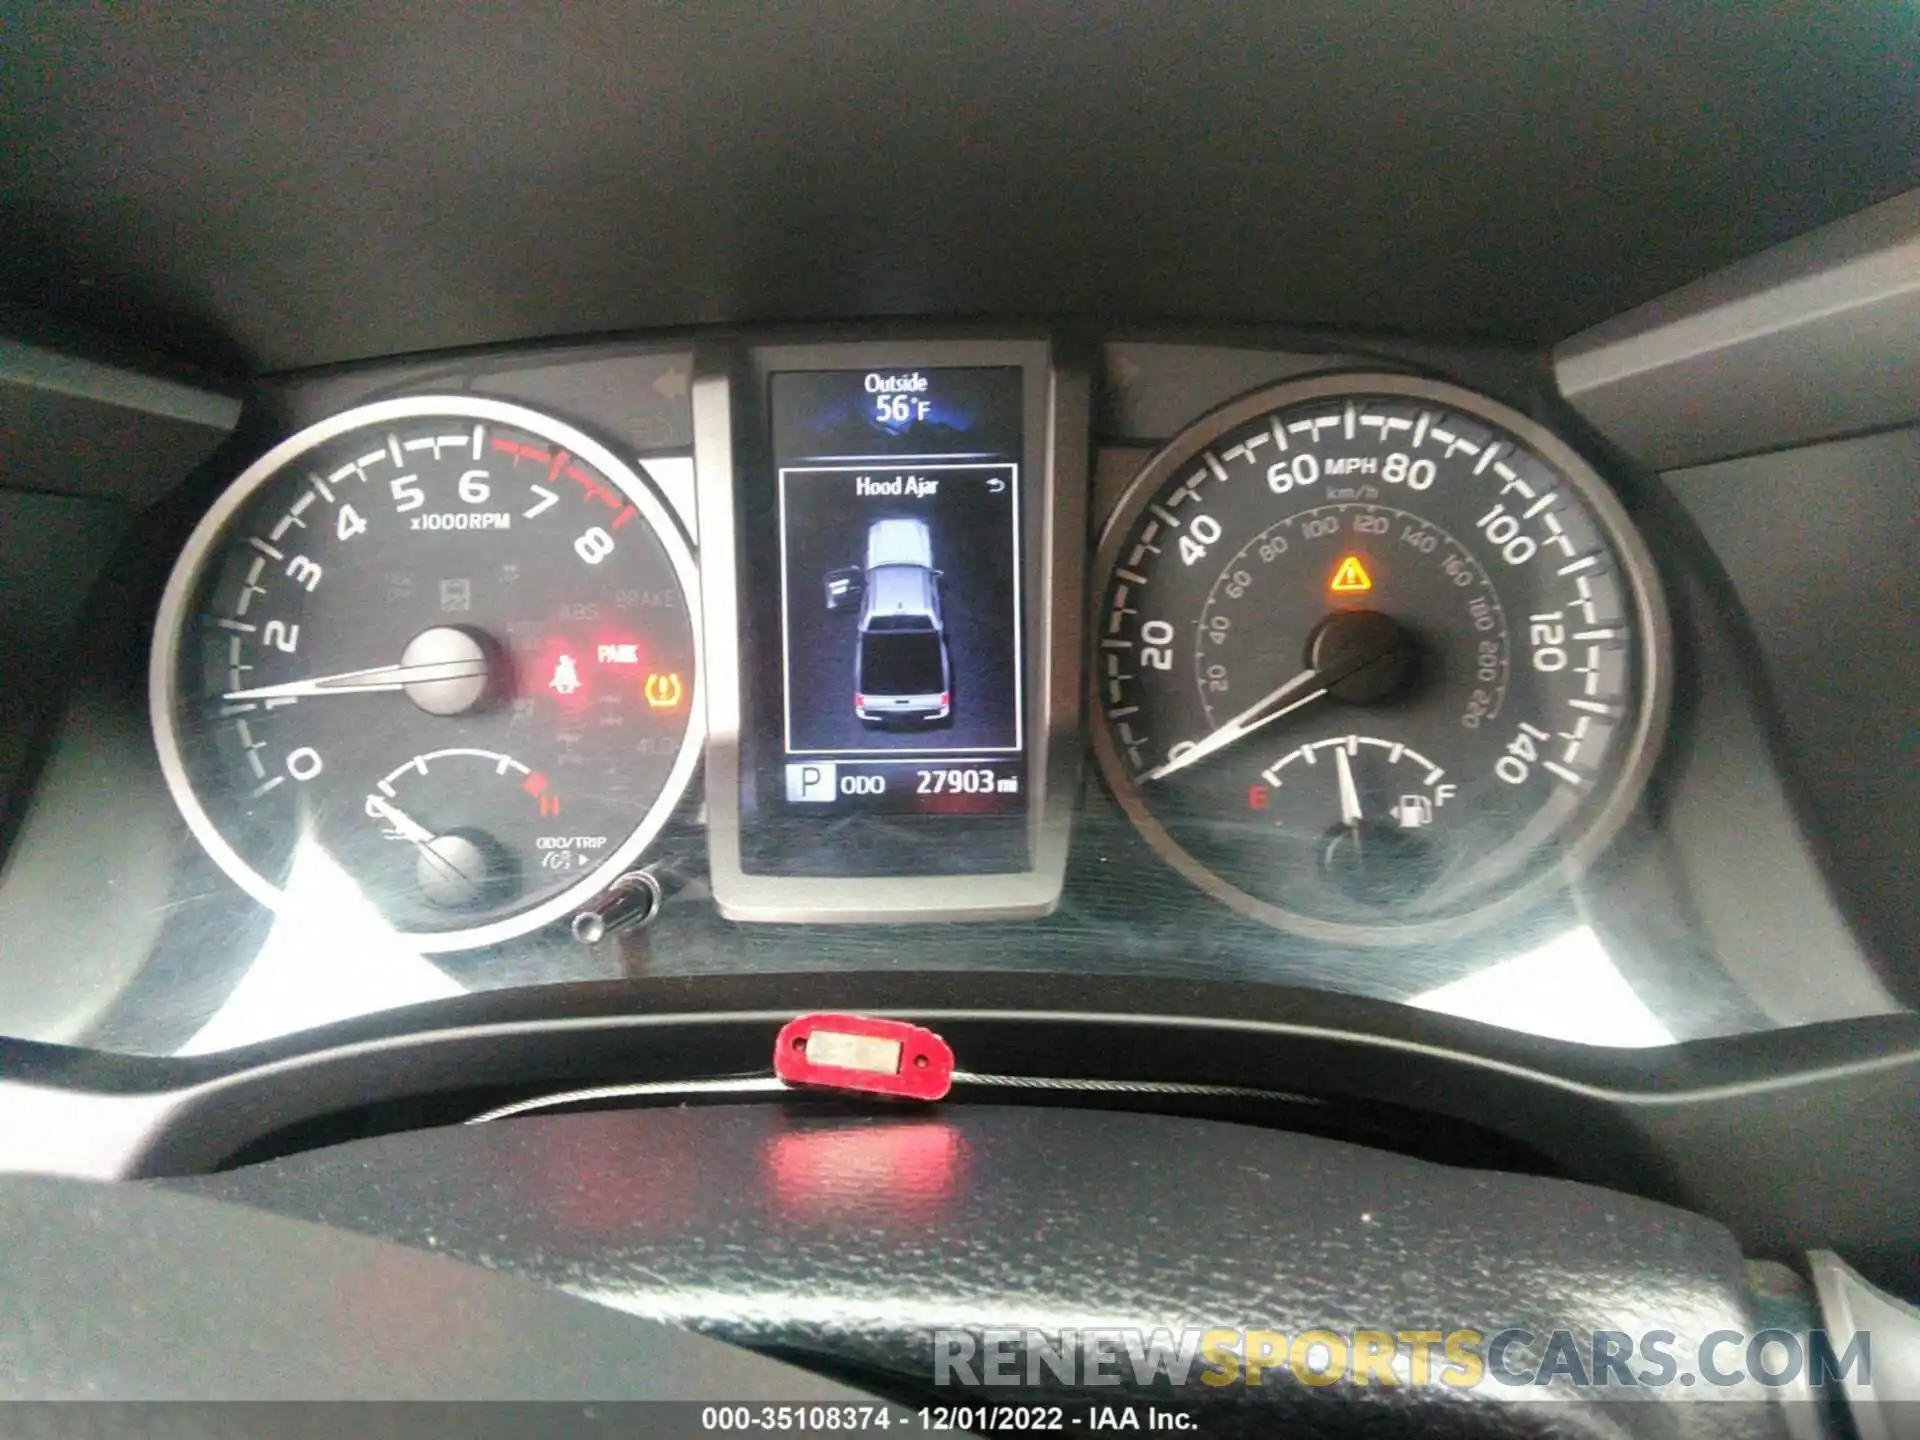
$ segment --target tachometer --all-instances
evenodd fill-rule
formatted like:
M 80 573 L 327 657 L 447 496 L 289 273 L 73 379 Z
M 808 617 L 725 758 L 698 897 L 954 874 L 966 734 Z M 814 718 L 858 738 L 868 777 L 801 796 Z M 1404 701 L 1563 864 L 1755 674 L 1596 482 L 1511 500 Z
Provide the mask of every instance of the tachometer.
M 1240 399 L 1203 420 L 1154 457 L 1123 499 L 1104 534 L 1093 662 L 1096 752 L 1116 796 L 1146 838 L 1188 878 L 1246 914 L 1323 939 L 1369 944 L 1436 937 L 1518 903 L 1591 854 L 1612 835 L 1636 799 L 1663 725 L 1668 626 L 1651 562 L 1622 509 L 1593 469 L 1563 441 L 1511 409 L 1455 386 L 1400 375 L 1342 373 L 1292 382 Z
M 562 916 L 618 874 L 656 835 L 689 784 L 701 742 L 693 557 L 662 500 L 614 454 L 578 430 L 520 406 L 456 395 L 369 404 L 297 433 L 249 467 L 196 528 L 164 592 L 150 672 L 152 716 L 168 784 L 191 830 L 230 877 L 262 903 L 279 908 L 297 891 L 321 905 L 364 905 L 422 952 L 494 943 Z

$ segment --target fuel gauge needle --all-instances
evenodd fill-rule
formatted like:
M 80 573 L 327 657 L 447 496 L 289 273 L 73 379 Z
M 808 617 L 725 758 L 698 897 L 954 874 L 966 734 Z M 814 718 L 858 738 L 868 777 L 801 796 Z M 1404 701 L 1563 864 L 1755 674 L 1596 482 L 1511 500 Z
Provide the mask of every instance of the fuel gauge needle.
M 1364 818 L 1358 791 L 1352 772 L 1348 749 L 1343 745 L 1334 749 L 1339 791 L 1342 824 L 1351 828 L 1359 826 Z

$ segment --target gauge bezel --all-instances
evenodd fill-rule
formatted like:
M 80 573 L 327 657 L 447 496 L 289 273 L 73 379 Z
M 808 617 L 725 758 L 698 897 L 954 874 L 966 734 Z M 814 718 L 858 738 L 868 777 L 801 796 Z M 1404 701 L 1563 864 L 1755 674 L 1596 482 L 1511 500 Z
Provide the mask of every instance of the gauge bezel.
M 258 873 L 219 831 L 190 784 L 174 720 L 180 654 L 188 608 L 207 562 L 216 554 L 230 522 L 257 493 L 304 453 L 362 427 L 435 416 L 480 420 L 517 428 L 559 445 L 597 469 L 626 496 L 657 535 L 682 591 L 696 654 L 700 650 L 703 632 L 697 560 L 672 509 L 638 473 L 605 445 L 562 420 L 522 405 L 468 395 L 428 394 L 380 401 L 338 412 L 283 439 L 240 473 L 195 526 L 170 574 L 157 615 L 148 671 L 149 711 L 165 782 L 191 833 L 224 873 L 252 898 L 275 913 L 284 909 L 285 892 Z M 647 850 L 685 796 L 705 747 L 705 663 L 698 663 L 690 689 L 685 734 L 662 791 L 639 824 L 605 860 L 572 886 L 535 906 L 484 925 L 449 931 L 392 931 L 419 954 L 436 954 L 474 949 L 523 936 L 572 913 L 595 896 Z
M 1200 862 L 1158 821 L 1131 777 L 1109 730 L 1096 657 L 1087 662 L 1089 719 L 1094 754 L 1111 792 L 1139 833 L 1164 861 L 1198 888 L 1242 915 L 1310 939 L 1347 945 L 1406 946 L 1442 941 L 1475 931 L 1574 881 L 1615 838 L 1637 806 L 1661 750 L 1671 699 L 1671 622 L 1652 555 L 1617 495 L 1591 462 L 1551 430 L 1498 400 L 1446 381 L 1401 372 L 1342 369 L 1286 380 L 1234 398 L 1195 421 L 1152 455 L 1122 493 L 1102 527 L 1096 550 L 1086 632 L 1096 651 L 1103 608 L 1123 547 L 1146 509 L 1180 472 L 1223 435 L 1257 418 L 1299 404 L 1346 395 L 1386 395 L 1429 401 L 1500 426 L 1557 468 L 1589 508 L 1621 566 L 1636 610 L 1635 722 L 1605 803 L 1585 807 L 1555 839 L 1560 857 L 1479 906 L 1435 920 L 1414 924 L 1352 925 L 1299 914 L 1238 889 Z

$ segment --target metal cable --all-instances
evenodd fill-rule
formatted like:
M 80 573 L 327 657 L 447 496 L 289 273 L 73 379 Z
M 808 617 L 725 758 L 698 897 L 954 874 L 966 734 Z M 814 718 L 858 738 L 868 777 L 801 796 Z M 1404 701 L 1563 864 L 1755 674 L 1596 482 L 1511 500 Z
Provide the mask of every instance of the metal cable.
M 620 1099 L 788 1092 L 806 1094 L 804 1087 L 792 1087 L 773 1076 L 749 1076 L 690 1081 L 638 1083 L 577 1089 L 515 1102 L 474 1116 L 464 1123 L 479 1124 L 555 1108 Z M 1269 1100 L 1298 1105 L 1319 1105 L 1325 1103 L 1316 1098 L 1249 1087 L 1195 1083 L 988 1075 L 957 1071 L 951 1076 L 955 1085 L 1074 1092 Z

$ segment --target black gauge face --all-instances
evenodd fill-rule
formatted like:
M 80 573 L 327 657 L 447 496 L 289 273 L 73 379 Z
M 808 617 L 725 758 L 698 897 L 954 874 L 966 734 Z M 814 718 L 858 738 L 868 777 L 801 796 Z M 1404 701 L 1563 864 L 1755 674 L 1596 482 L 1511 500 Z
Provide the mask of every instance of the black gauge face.
M 1664 612 L 1645 552 L 1604 484 L 1570 448 L 1520 415 L 1457 387 L 1392 375 L 1341 375 L 1294 382 L 1232 404 L 1178 439 L 1149 465 L 1107 528 L 1093 658 L 1097 751 L 1116 794 L 1147 838 L 1191 879 L 1248 914 L 1322 938 L 1362 944 L 1436 937 L 1518 902 L 1602 844 L 1634 801 L 1658 733 L 1666 659 Z
M 565 914 L 627 866 L 659 830 L 689 781 L 700 743 L 693 560 L 660 499 L 610 452 L 583 434 L 524 408 L 460 396 L 378 403 L 331 419 L 284 442 L 243 474 L 196 530 L 163 599 L 152 670 L 153 719 L 169 784 L 193 831 L 232 879 L 264 903 L 282 910 L 303 906 L 342 924 L 365 915 L 427 952 L 498 942 Z

